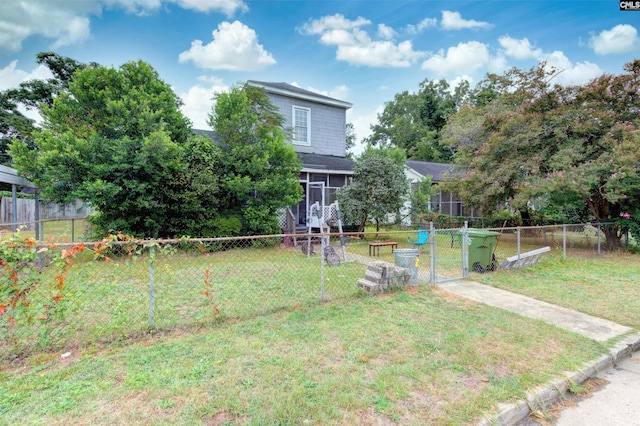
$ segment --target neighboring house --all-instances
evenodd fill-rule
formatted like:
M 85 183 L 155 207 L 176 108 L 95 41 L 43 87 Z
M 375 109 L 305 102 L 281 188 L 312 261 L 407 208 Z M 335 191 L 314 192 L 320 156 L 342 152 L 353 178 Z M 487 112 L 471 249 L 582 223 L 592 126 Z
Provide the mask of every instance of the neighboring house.
M 432 184 L 436 184 L 444 180 L 446 175 L 456 173 L 452 164 L 427 162 L 408 160 L 406 164 L 405 174 L 411 183 L 411 190 L 413 191 L 417 182 L 428 176 L 432 176 Z M 428 209 L 433 212 L 440 214 L 451 216 L 475 216 L 473 209 L 466 209 L 463 203 L 455 193 L 439 191 L 430 199 Z

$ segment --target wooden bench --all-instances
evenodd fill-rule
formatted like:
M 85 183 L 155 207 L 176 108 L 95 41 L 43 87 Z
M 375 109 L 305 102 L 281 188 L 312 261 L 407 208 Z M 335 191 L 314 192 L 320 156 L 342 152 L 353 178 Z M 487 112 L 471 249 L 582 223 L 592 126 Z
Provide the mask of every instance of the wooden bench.
M 501 269 L 509 269 L 518 268 L 534 264 L 539 262 L 541 256 L 545 253 L 550 251 L 550 247 L 548 246 L 542 248 L 523 253 L 518 256 L 518 255 L 510 257 L 504 260 L 501 266 Z
M 379 256 L 380 251 L 380 247 L 387 246 L 391 246 L 391 250 L 393 254 L 394 248 L 397 248 L 397 242 L 389 241 L 385 241 L 387 242 L 375 242 L 369 243 L 369 256 Z

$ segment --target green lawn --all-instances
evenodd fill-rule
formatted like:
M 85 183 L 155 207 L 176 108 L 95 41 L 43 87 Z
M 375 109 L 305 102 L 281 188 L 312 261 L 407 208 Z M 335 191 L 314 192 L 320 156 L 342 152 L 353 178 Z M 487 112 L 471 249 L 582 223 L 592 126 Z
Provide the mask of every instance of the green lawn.
M 471 278 L 490 285 L 530 296 L 537 299 L 567 307 L 638 329 L 640 329 L 640 256 L 620 253 L 601 256 L 597 258 L 589 258 L 571 257 L 566 260 L 556 257 L 543 258 L 540 264 L 517 270 L 507 270 L 489 274 L 472 274 Z
M 71 220 L 68 219 L 64 220 L 50 220 L 44 221 L 41 225 L 41 229 L 44 233 L 40 235 L 40 239 L 45 241 L 51 239 L 55 241 L 83 241 L 84 235 L 87 230 L 88 223 L 83 219 L 75 219 Z M 35 239 L 35 230 L 24 229 L 20 231 L 20 236 Z M 0 235 L 11 234 L 11 229 L 3 229 L 0 233 Z
M 93 260 L 90 253 L 83 253 L 64 277 L 64 297 L 56 306 L 59 314 L 44 322 L 35 321 L 26 326 L 12 327 L 7 321 L 0 322 L 0 360 L 43 349 L 48 350 L 90 346 L 95 343 L 105 343 L 122 340 L 145 334 L 152 324 L 156 331 L 197 328 L 231 320 L 241 320 L 285 309 L 305 308 L 326 301 L 355 296 L 358 292 L 355 283 L 364 276 L 366 265 L 354 262 L 346 262 L 335 268 L 325 267 L 323 289 L 321 280 L 320 259 L 318 255 L 307 257 L 298 249 L 286 249 L 278 247 L 244 248 L 228 246 L 224 250 L 202 254 L 197 250 L 165 254 L 157 253 L 152 268 L 147 252 L 135 257 L 112 256 L 108 262 Z M 51 302 L 51 295 L 57 286 L 59 270 L 50 266 L 41 271 L 41 284 L 30 295 L 30 303 L 41 305 Z
M 370 239 L 397 239 L 400 248 L 409 248 L 404 232 L 348 242 L 349 261 L 334 268 L 324 267 L 325 287 L 320 284 L 320 256 L 305 257 L 299 250 L 280 247 L 230 247 L 203 254 L 194 249 L 157 255 L 153 266 L 154 332 L 149 334 L 150 261 L 146 254 L 131 260 L 115 257 L 109 263 L 92 261 L 85 252 L 65 278 L 64 318 L 60 322 L 14 336 L 16 344 L 33 345 L 21 351 L 10 345 L 5 324 L 0 370 L 0 424 L 305 424 L 422 424 L 445 425 L 472 424 L 494 411 L 497 404 L 521 398 L 531 389 L 602 354 L 608 346 L 543 323 L 453 296 L 431 285 L 424 284 L 373 297 L 357 291 L 355 284 L 367 268 L 352 255 L 367 256 Z M 625 255 L 561 260 L 556 249 L 538 265 L 525 269 L 483 274 L 471 273 L 469 278 L 597 315 L 640 330 L 640 268 L 637 256 Z M 438 235 L 439 270 L 459 271 L 460 249 L 451 246 L 450 235 Z M 420 270 L 428 272 L 429 248 L 420 255 Z M 506 238 L 497 244 L 506 253 L 513 252 L 515 245 Z M 383 247 L 378 259 L 394 262 L 390 247 Z
M 220 324 L 197 331 L 177 332 L 147 337 L 128 345 L 112 345 L 99 349 L 81 351 L 71 349 L 68 358 L 58 352 L 31 357 L 21 365 L 6 365 L 0 373 L 0 423 L 11 424 L 295 424 L 419 424 L 450 425 L 474 423 L 500 403 L 524 397 L 525 391 L 602 354 L 604 347 L 588 339 L 558 329 L 546 324 L 450 296 L 427 285 L 376 297 L 357 297 L 344 301 Z

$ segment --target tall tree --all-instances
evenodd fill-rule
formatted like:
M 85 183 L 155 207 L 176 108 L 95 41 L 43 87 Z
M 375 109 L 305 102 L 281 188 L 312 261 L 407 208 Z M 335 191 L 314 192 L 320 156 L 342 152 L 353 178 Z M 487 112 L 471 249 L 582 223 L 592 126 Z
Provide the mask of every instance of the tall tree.
M 30 80 L 22 83 L 17 87 L 0 92 L 0 162 L 7 164 L 11 162 L 8 153 L 8 147 L 11 141 L 16 138 L 31 144 L 35 128 L 34 121 L 26 116 L 19 110 L 20 106 L 26 109 L 39 110 L 41 105 L 52 106 L 54 97 L 67 89 L 72 78 L 77 71 L 84 69 L 86 65 L 70 58 L 64 57 L 52 52 L 41 52 L 36 55 L 36 62 L 47 67 L 54 77 L 46 80 Z
M 236 232 L 245 235 L 279 232 L 277 213 L 279 209 L 293 205 L 302 199 L 302 189 L 299 183 L 299 174 L 302 167 L 293 147 L 287 143 L 282 127 L 284 120 L 263 90 L 251 86 L 233 87 L 229 92 L 219 94 L 209 121 L 220 141 L 214 147 L 219 152 L 217 170 L 223 197 L 221 208 L 228 223 L 236 225 Z
M 337 197 L 344 215 L 348 222 L 360 223 L 359 232 L 363 231 L 368 220 L 375 222 L 378 230 L 380 224 L 385 222 L 388 214 L 392 214 L 400 212 L 408 193 L 409 183 L 404 173 L 405 157 L 401 150 L 388 148 L 373 148 L 369 147 L 354 161 L 353 176 L 353 183 L 337 190 Z
M 640 224 L 640 148 L 640 59 L 624 66 L 626 73 L 621 75 L 604 75 L 583 86 L 564 87 L 552 84 L 554 72 L 543 64 L 528 71 L 513 69 L 496 80 L 500 95 L 484 106 L 463 108 L 449 122 L 445 130 L 446 139 L 458 152 L 456 160 L 466 172 L 452 184 L 466 202 L 489 213 L 505 203 L 526 215 L 551 210 L 569 219 L 615 220 L 619 222 L 619 228 L 607 235 L 608 245 L 619 247 L 621 234 Z
M 90 202 L 99 213 L 91 219 L 101 233 L 112 229 L 143 237 L 169 236 L 174 232 L 167 220 L 176 196 L 176 177 L 185 172 L 184 151 L 183 146 L 191 136 L 190 121 L 182 115 L 179 109 L 181 101 L 150 65 L 140 61 L 127 63 L 116 69 L 93 64 L 75 72 L 67 90 L 58 93 L 50 107 L 41 104 L 44 120 L 43 129 L 35 131 L 34 148 L 24 141 L 16 140 L 11 147 L 11 154 L 16 168 L 27 178 L 38 184 L 44 194 L 54 200 L 63 201 L 78 198 Z
M 396 94 L 393 101 L 386 103 L 384 111 L 377 118 L 378 122 L 371 126 L 372 135 L 365 141 L 374 146 L 386 146 L 397 147 L 405 150 L 408 158 L 416 160 L 447 162 L 451 159 L 451 151 L 445 146 L 440 143 L 442 129 L 446 123 L 447 117 L 456 111 L 469 94 L 469 87 L 468 82 L 464 81 L 452 90 L 450 86 L 444 79 L 437 82 L 426 79 L 420 85 L 420 89 L 416 94 L 406 91 Z

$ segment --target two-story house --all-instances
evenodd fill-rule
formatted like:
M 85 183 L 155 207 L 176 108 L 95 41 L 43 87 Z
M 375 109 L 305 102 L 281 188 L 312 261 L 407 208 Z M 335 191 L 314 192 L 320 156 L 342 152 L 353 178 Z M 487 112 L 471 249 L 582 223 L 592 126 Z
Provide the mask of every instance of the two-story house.
M 336 190 L 349 182 L 353 173 L 353 162 L 346 158 L 346 111 L 352 107 L 351 103 L 332 98 L 285 83 L 275 83 L 249 80 L 248 85 L 263 88 L 273 103 L 285 117 L 285 127 L 291 129 L 291 142 L 303 165 L 300 175 L 300 183 L 304 191 L 304 199 L 291 208 L 298 226 L 306 225 L 308 207 L 317 201 L 322 205 L 328 205 L 334 202 Z
M 336 190 L 351 182 L 353 174 L 353 162 L 346 157 L 346 111 L 352 107 L 351 103 L 326 96 L 282 82 L 278 83 L 249 80 L 247 85 L 263 88 L 271 101 L 285 117 L 284 127 L 290 130 L 290 141 L 302 162 L 300 181 L 305 197 L 295 206 L 290 208 L 296 226 L 302 228 L 307 224 L 309 206 L 317 202 L 326 206 L 336 201 Z M 443 173 L 451 170 L 452 165 L 414 161 L 407 161 L 405 173 L 412 184 L 426 176 L 431 174 L 433 183 L 441 182 Z M 431 200 L 430 209 L 442 214 L 459 215 L 463 213 L 462 203 L 450 193 L 439 193 Z M 197 131 L 211 137 L 216 138 L 212 131 Z M 405 209 L 411 208 L 405 204 Z M 408 220 L 408 216 L 402 215 Z

